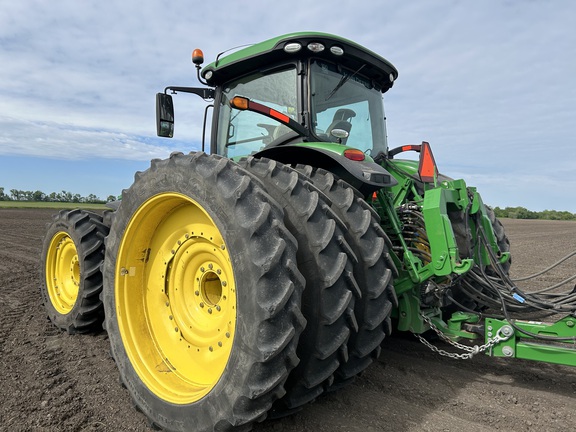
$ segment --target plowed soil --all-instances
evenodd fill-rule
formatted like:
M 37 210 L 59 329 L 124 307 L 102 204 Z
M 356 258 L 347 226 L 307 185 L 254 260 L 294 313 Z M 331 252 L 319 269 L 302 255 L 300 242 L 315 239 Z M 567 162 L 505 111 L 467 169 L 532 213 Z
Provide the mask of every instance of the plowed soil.
M 471 360 L 455 360 L 435 354 L 411 337 L 390 337 L 386 342 L 380 359 L 350 386 L 322 397 L 299 413 L 287 418 L 255 425 L 255 431 L 493 431 L 564 431 L 576 429 L 576 368 L 511 359 L 498 359 L 479 354 Z M 0 431 L 148 431 L 147 419 L 132 407 L 129 394 L 119 383 L 116 367 L 110 356 L 106 332 L 81 336 L 70 336 L 56 329 L 48 320 L 41 303 L 39 259 L 43 232 L 53 210 L 0 209 Z M 513 247 L 513 276 L 532 274 L 576 249 L 576 222 L 503 220 Z M 548 286 L 576 272 L 575 257 L 563 267 L 537 279 L 531 286 L 539 287 Z

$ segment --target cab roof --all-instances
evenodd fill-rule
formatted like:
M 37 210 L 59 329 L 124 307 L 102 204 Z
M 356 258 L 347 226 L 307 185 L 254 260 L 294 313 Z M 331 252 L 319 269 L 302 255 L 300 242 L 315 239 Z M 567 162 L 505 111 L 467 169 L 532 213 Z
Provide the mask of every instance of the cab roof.
M 295 59 L 319 58 L 335 62 L 351 69 L 356 70 L 363 65 L 362 74 L 378 83 L 383 93 L 391 87 L 398 76 L 398 71 L 393 65 L 381 56 L 350 40 L 331 34 L 316 32 L 299 32 L 279 36 L 239 50 L 216 60 L 202 69 L 202 76 L 210 86 L 218 86 L 224 83 L 252 72 L 268 68 L 278 63 Z M 315 43 L 320 44 L 325 48 L 318 52 L 311 51 L 308 46 Z M 291 52 L 286 52 L 290 48 L 296 49 L 298 43 L 300 48 Z

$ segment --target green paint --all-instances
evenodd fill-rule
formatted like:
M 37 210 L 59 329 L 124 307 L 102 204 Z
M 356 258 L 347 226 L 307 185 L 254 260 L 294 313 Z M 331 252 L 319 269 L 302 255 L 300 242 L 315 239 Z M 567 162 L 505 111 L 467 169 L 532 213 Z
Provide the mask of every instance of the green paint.
M 361 51 L 376 59 L 393 67 L 386 59 L 362 46 L 348 39 L 335 35 L 319 32 L 296 32 L 275 37 L 259 43 L 254 44 L 224 56 L 206 66 L 205 70 L 212 70 L 216 71 L 220 69 L 245 60 L 260 56 L 266 56 L 274 50 L 280 47 L 283 48 L 284 44 L 303 39 L 316 39 L 320 41 L 330 41 L 335 44 L 352 47 Z M 285 53 L 286 59 L 295 56 L 289 53 Z
M 528 322 L 515 320 L 512 336 L 508 340 L 500 342 L 494 346 L 493 350 L 487 354 L 496 357 L 510 357 L 565 365 L 576 366 L 576 318 L 568 316 L 553 323 Z M 492 338 L 506 326 L 511 327 L 509 322 L 492 318 L 487 318 L 485 323 L 486 333 L 486 340 Z M 541 341 L 522 331 L 545 337 L 555 337 L 561 339 L 560 341 Z

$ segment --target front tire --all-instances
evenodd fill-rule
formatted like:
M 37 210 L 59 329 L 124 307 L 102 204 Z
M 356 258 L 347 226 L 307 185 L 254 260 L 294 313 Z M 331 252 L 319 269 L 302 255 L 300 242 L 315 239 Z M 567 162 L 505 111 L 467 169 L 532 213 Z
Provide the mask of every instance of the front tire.
M 48 224 L 41 255 L 41 267 L 43 284 L 41 290 L 43 301 L 49 318 L 55 325 L 71 334 L 100 330 L 103 319 L 103 308 L 100 299 L 103 284 L 101 270 L 101 265 L 104 259 L 104 240 L 109 230 L 102 222 L 102 216 L 92 212 L 76 209 L 74 210 L 63 210 L 54 216 L 52 222 Z
M 248 428 L 252 422 L 264 419 L 273 402 L 284 393 L 283 386 L 289 372 L 297 364 L 296 345 L 305 322 L 299 310 L 303 280 L 296 266 L 296 243 L 282 223 L 282 212 L 255 182 L 235 163 L 220 157 L 196 153 L 191 155 L 173 154 L 168 160 L 154 160 L 149 170 L 136 174 L 134 185 L 125 191 L 106 242 L 108 252 L 104 266 L 105 282 L 103 298 L 112 353 L 119 369 L 121 378 L 131 394 L 137 407 L 149 418 L 153 426 L 170 431 L 195 431 L 228 430 L 238 427 Z

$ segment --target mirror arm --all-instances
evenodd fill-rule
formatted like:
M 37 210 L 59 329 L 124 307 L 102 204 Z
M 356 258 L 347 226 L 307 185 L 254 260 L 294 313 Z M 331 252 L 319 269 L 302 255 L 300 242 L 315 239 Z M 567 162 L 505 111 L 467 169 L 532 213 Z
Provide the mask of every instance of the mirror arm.
M 197 70 L 197 78 L 200 83 L 207 86 L 209 85 L 206 81 L 202 79 L 200 72 L 201 72 L 201 68 L 200 64 L 195 64 L 195 66 Z
M 210 88 L 186 87 L 170 86 L 165 88 L 164 93 L 166 93 L 170 90 L 172 94 L 176 94 L 176 92 L 180 92 L 196 94 L 205 100 L 210 100 L 214 99 L 215 93 L 214 89 Z

